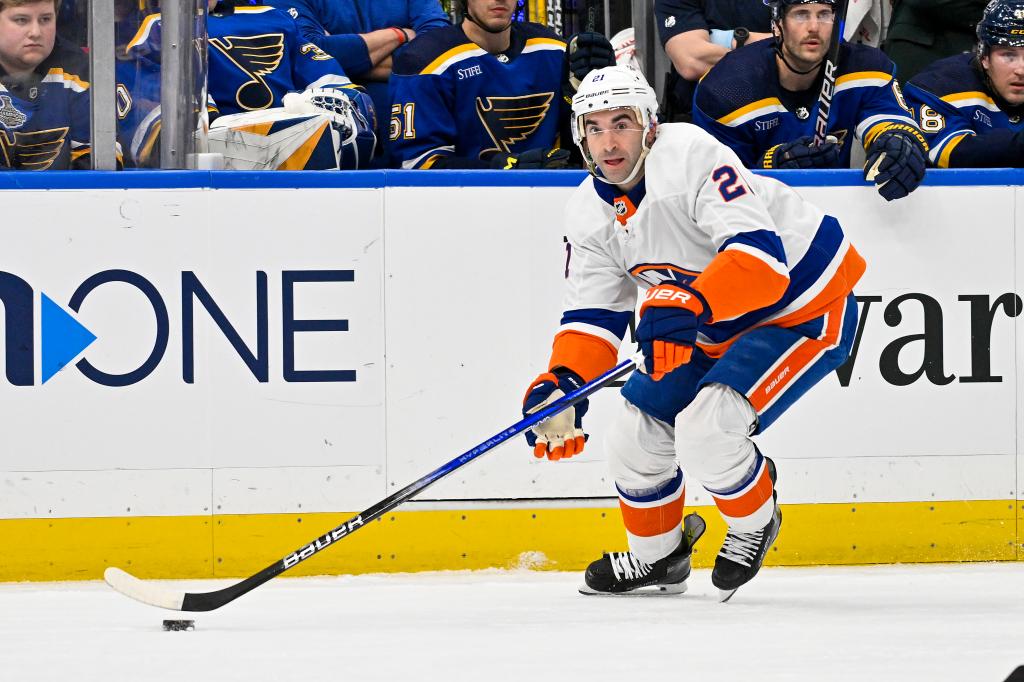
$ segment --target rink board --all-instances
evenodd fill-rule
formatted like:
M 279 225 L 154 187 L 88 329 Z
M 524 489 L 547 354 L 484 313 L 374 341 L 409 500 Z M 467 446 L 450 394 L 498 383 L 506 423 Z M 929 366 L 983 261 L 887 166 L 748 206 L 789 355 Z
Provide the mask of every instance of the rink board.
M 565 256 L 560 212 L 580 173 L 416 173 L 387 171 L 337 174 L 177 173 L 0 175 L 5 211 L 5 257 L 0 265 L 3 304 L 5 438 L 0 470 L 0 540 L 9 548 L 0 564 L 0 580 L 95 578 L 111 563 L 157 578 L 244 575 L 283 555 L 516 421 L 523 386 L 544 367 L 558 318 Z M 930 172 L 928 183 L 906 200 L 887 205 L 853 173 L 839 172 L 777 174 L 838 218 L 870 266 L 859 287 L 863 328 L 852 365 L 829 377 L 758 440 L 779 465 L 785 528 L 771 562 L 790 564 L 1016 559 L 1020 547 L 1023 357 L 1019 334 L 1023 174 L 1016 172 Z M 570 569 L 625 543 L 601 447 L 601 430 L 621 399 L 610 389 L 593 399 L 586 426 L 593 436 L 584 457 L 563 463 L 537 462 L 517 443 L 449 476 L 411 504 L 297 570 L 320 573 L 516 566 Z M 720 521 L 705 492 L 687 486 L 688 504 L 709 519 L 709 557 L 719 541 Z M 98 338 L 78 354 L 67 329 L 79 323 Z M 36 320 L 31 335 L 8 324 L 17 309 Z M 33 348 L 11 355 L 16 342 Z

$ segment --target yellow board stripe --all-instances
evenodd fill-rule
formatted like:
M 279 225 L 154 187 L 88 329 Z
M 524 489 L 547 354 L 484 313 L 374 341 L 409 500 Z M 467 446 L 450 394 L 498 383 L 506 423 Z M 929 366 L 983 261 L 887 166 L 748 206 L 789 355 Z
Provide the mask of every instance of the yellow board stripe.
M 351 516 L 347 513 L 302 514 L 0 520 L 0 546 L 4 547 L 0 581 L 99 579 L 107 565 L 117 565 L 143 578 L 181 579 L 248 576 L 296 550 Z M 553 570 L 580 570 L 603 552 L 625 549 L 625 537 L 618 508 L 603 508 L 410 511 L 388 514 L 290 571 L 287 575 L 309 575 L 523 567 Z M 783 526 L 767 565 L 800 565 L 1019 560 L 1017 528 L 1024 514 L 1024 505 L 1013 500 L 783 505 Z M 726 529 L 715 507 L 701 507 L 696 510 L 708 521 L 708 532 L 694 551 L 695 566 L 712 567 Z

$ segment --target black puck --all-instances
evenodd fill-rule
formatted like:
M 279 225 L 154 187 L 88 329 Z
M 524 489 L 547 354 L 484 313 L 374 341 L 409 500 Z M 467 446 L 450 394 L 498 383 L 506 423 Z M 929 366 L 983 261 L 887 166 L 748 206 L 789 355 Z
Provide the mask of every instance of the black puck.
M 166 631 L 182 631 L 195 630 L 195 624 L 194 620 L 181 620 L 165 619 L 163 622 L 163 629 Z

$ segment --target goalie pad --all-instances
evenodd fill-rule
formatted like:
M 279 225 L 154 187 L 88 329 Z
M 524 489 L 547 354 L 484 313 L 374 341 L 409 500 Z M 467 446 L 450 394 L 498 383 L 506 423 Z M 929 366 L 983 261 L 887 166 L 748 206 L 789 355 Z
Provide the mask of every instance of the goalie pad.
M 367 168 L 375 150 L 376 138 L 365 115 L 342 92 L 326 89 L 286 94 L 283 107 L 218 117 L 211 125 L 209 132 L 209 151 L 222 154 L 225 168 L 237 170 L 347 170 Z

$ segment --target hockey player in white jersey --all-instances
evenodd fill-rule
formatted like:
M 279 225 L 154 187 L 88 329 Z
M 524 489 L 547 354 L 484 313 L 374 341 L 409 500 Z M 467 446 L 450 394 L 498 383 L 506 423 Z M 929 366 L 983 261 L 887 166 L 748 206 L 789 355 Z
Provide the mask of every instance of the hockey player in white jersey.
M 570 253 L 564 311 L 547 370 L 528 387 L 523 413 L 530 413 L 612 367 L 641 293 L 635 336 L 645 360 L 622 389 L 624 401 L 603 441 L 620 502 L 630 551 L 607 554 L 587 568 L 583 593 L 682 592 L 690 572 L 690 553 L 704 523 L 694 514 L 683 525 L 685 475 L 708 491 L 729 528 L 711 576 L 724 601 L 757 573 L 781 526 L 773 462 L 761 454 L 752 439 L 848 357 L 856 330 L 857 307 L 852 291 L 866 264 L 846 238 L 838 222 L 777 181 L 751 174 L 730 149 L 690 123 L 658 124 L 656 95 L 639 72 L 619 66 L 592 71 L 584 80 L 572 102 L 572 131 L 592 174 L 578 188 L 565 209 Z M 528 438 L 536 456 L 558 461 L 578 454 L 584 447 L 585 402 L 535 426 Z

